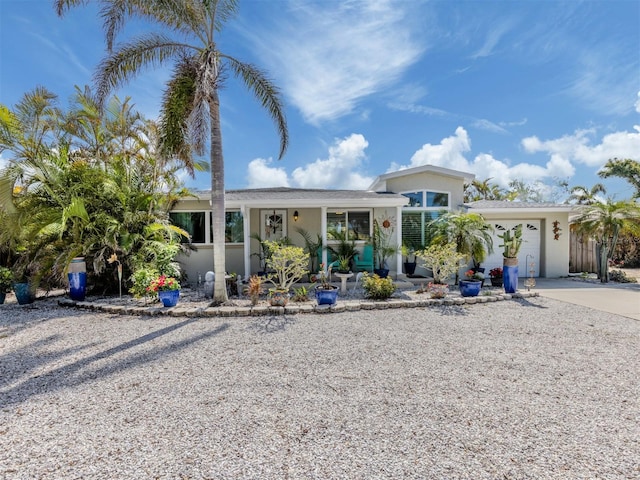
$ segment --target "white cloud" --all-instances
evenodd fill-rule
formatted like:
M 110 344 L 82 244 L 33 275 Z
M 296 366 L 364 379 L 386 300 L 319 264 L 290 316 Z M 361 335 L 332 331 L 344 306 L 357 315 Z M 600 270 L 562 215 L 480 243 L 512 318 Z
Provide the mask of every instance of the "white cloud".
M 357 172 L 366 157 L 365 151 L 368 143 L 362 134 L 353 134 L 343 139 L 335 141 L 334 145 L 329 148 L 329 155 L 327 159 L 319 159 L 308 165 L 296 168 L 292 173 L 293 183 L 300 187 L 309 188 L 365 189 L 373 182 L 373 178 L 365 176 Z
M 336 139 L 333 145 L 329 147 L 328 158 L 324 159 L 318 159 L 308 165 L 296 168 L 289 176 L 284 168 L 270 166 L 272 161 L 258 158 L 250 162 L 248 166 L 248 188 L 272 187 L 277 186 L 293 186 L 303 188 L 356 189 L 365 189 L 373 182 L 373 178 L 359 173 L 363 163 L 366 158 L 365 150 L 369 144 L 362 134 L 352 134 L 344 139 Z
M 527 163 L 519 163 L 513 166 L 507 161 L 500 160 L 487 153 L 480 153 L 471 161 L 466 158 L 465 154 L 471 151 L 471 141 L 467 132 L 463 127 L 458 127 L 454 135 L 443 139 L 439 144 L 425 144 L 412 156 L 410 165 L 402 166 L 392 165 L 390 170 L 397 170 L 429 164 L 475 174 L 478 179 L 492 178 L 491 182 L 506 188 L 512 180 L 525 178 L 529 181 L 533 181 L 558 177 L 563 178 L 572 176 L 575 172 L 573 165 L 561 156 L 553 156 L 544 166 Z M 533 139 L 528 142 L 534 144 Z
M 469 137 L 466 130 L 459 126 L 455 131 L 455 135 L 443 139 L 439 145 L 433 145 L 428 143 L 423 145 L 412 157 L 409 166 L 403 167 L 399 169 L 406 168 L 415 167 L 428 164 L 464 171 L 468 171 L 469 163 L 462 153 L 470 151 L 471 145 Z
M 248 166 L 248 183 L 247 188 L 284 187 L 289 187 L 289 182 L 288 177 L 285 169 L 281 167 L 272 167 L 268 166 L 272 163 L 272 159 L 266 159 L 258 158 L 251 161 Z
M 269 30 L 247 32 L 269 71 L 278 73 L 277 83 L 281 85 L 290 102 L 298 108 L 307 121 L 314 124 L 338 118 L 352 112 L 360 99 L 393 85 L 409 67 L 418 60 L 425 47 L 412 36 L 421 32 L 424 27 L 410 11 L 416 6 L 409 2 L 394 2 L 390 0 L 309 3 L 291 0 L 287 24 L 269 25 Z
M 498 24 L 492 21 L 491 28 L 488 32 L 483 45 L 482 45 L 478 51 L 473 54 L 471 58 L 475 59 L 492 55 L 495 49 L 503 36 L 515 26 L 513 20 L 509 20 Z
M 621 131 L 608 134 L 603 137 L 600 143 L 592 145 L 592 140 L 596 134 L 595 129 L 583 130 L 578 130 L 572 135 L 566 135 L 557 139 L 542 141 L 536 136 L 524 138 L 522 142 L 523 148 L 530 153 L 543 152 L 550 155 L 555 165 L 559 165 L 561 162 L 581 163 L 593 167 L 601 167 L 609 158 L 630 158 L 640 160 L 640 127 L 634 126 L 635 132 Z

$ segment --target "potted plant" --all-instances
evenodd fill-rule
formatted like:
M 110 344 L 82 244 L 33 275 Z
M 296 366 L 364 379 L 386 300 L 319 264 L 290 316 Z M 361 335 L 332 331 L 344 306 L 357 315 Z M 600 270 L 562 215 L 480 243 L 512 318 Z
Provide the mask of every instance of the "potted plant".
M 411 276 L 415 274 L 415 270 L 417 265 L 416 257 L 414 248 L 404 244 L 401 248 L 402 254 L 404 258 L 403 267 L 404 265 L 404 271 L 407 276 Z
M 13 288 L 18 304 L 22 305 L 34 303 L 35 299 L 35 288 L 31 282 L 29 273 L 31 270 L 31 265 L 24 263 L 26 257 L 22 257 L 13 265 L 13 277 L 14 279 Z
M 461 263 L 465 256 L 457 252 L 456 245 L 452 243 L 448 243 L 444 245 L 438 244 L 434 244 L 422 250 L 416 252 L 417 257 L 424 261 L 423 267 L 431 270 L 434 281 L 428 285 L 433 298 L 442 298 L 437 296 L 443 290 L 448 288 L 447 279 L 456 273 Z
M 394 231 L 392 218 L 374 219 L 373 232 L 373 240 L 374 254 L 377 267 L 373 272 L 383 279 L 388 275 L 389 271 L 387 260 L 398 251 L 398 246 L 391 242 Z
M 462 296 L 465 297 L 476 296 L 479 294 L 484 278 L 484 274 L 471 269 L 464 272 L 464 279 L 461 279 L 459 283 L 459 288 Z
M 350 273 L 351 269 L 351 259 L 347 257 L 340 256 L 338 259 L 337 269 L 338 273 L 342 273 L 346 274 Z
M 11 292 L 13 279 L 13 275 L 12 271 L 8 268 L 0 266 L 0 304 L 3 304 L 7 293 Z
M 519 224 L 511 230 L 507 230 L 502 234 L 497 236 L 503 240 L 503 244 L 499 246 L 504 248 L 503 253 L 503 282 L 506 293 L 516 293 L 518 285 L 518 256 L 522 243 L 522 224 Z
M 176 278 L 172 277 L 168 277 L 164 275 L 160 275 L 152 280 L 147 289 L 150 293 L 157 293 L 158 297 L 165 307 L 173 307 L 177 305 L 180 293 L 180 284 Z
M 334 286 L 330 283 L 332 267 L 330 266 L 325 270 L 325 265 L 321 263 L 317 279 L 319 282 L 315 289 L 316 298 L 318 305 L 333 305 L 337 302 L 338 288 Z
M 502 286 L 503 276 L 503 269 L 500 267 L 495 267 L 489 271 L 489 275 L 491 280 L 491 285 L 494 287 L 500 287 Z
M 309 279 L 311 282 L 311 276 L 317 272 L 317 254 L 318 250 L 322 248 L 322 236 L 319 234 L 317 234 L 315 240 L 308 231 L 300 227 L 297 227 L 296 230 L 303 238 L 305 243 L 305 247 L 309 256 Z
M 270 241 L 265 241 L 269 253 L 267 266 L 272 272 L 265 278 L 275 286 L 269 290 L 269 299 L 272 306 L 284 306 L 288 303 L 289 295 L 289 291 L 293 284 L 298 281 L 307 273 L 308 263 L 308 257 L 303 248 Z
M 332 231 L 331 236 L 338 240 L 338 244 L 327 247 L 337 260 L 336 269 L 342 273 L 349 273 L 352 269 L 352 264 L 354 257 L 358 254 L 358 250 L 356 248 L 355 241 L 348 240 L 346 232 L 342 233 L 339 233 Z

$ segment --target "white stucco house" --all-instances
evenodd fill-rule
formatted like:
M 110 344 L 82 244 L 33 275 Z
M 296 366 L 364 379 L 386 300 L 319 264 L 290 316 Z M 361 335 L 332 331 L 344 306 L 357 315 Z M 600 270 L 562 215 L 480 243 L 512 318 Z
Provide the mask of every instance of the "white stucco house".
M 475 179 L 473 174 L 427 165 L 380 175 L 367 190 L 337 190 L 278 188 L 232 190 L 226 191 L 226 269 L 246 277 L 260 269 L 259 260 L 254 254 L 260 250 L 259 242 L 251 236 L 257 234 L 263 239 L 275 240 L 287 236 L 294 245 L 304 246 L 304 240 L 295 227 L 303 228 L 313 236 L 320 234 L 325 245 L 333 243 L 328 231 L 346 231 L 361 249 L 372 239 L 374 219 L 390 221 L 393 242 L 399 245 L 404 242 L 419 245 L 424 243 L 425 225 L 442 212 L 464 210 L 480 213 L 495 228 L 494 251 L 482 265 L 488 269 L 503 265 L 498 233 L 522 223 L 524 242 L 519 258 L 521 276 L 528 275 L 530 269 L 536 277 L 565 277 L 569 271 L 569 215 L 572 209 L 570 205 L 485 201 L 463 204 L 464 183 Z M 172 221 L 189 232 L 197 251 L 179 258 L 189 278 L 196 279 L 198 275 L 213 269 L 210 192 L 202 191 L 194 197 L 182 199 L 171 212 Z M 392 276 L 402 277 L 402 257 L 400 252 L 387 263 Z

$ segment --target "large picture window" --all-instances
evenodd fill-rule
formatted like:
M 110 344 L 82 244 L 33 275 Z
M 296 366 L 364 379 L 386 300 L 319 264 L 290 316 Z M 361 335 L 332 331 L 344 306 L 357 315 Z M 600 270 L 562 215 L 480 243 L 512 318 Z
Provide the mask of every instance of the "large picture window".
M 189 233 L 192 243 L 205 243 L 205 234 L 206 230 L 205 225 L 205 212 L 170 212 L 170 219 L 172 224 L 181 228 Z M 187 244 L 188 240 L 183 238 L 182 242 Z
M 211 243 L 213 238 L 212 225 L 212 214 L 210 211 L 207 219 L 206 212 L 169 212 L 171 223 L 187 231 L 191 237 L 191 242 L 197 244 Z M 225 243 L 243 243 L 244 234 L 243 219 L 242 215 L 240 211 L 230 211 L 225 214 L 226 225 L 225 226 Z M 184 238 L 181 242 L 185 243 L 188 241 Z
M 403 244 L 411 248 L 418 249 L 429 245 L 432 235 L 428 226 L 431 221 L 437 218 L 444 212 L 450 209 L 450 197 L 449 193 L 424 190 L 425 191 L 403 192 L 402 194 L 409 199 L 409 204 L 403 207 L 402 220 L 402 236 Z
M 328 240 L 334 240 L 344 238 L 346 232 L 347 240 L 364 241 L 368 241 L 371 237 L 371 211 L 361 211 L 353 210 L 355 211 L 341 211 L 327 212 L 327 224 Z
M 225 213 L 225 243 L 243 243 L 244 234 L 243 221 L 243 217 L 240 211 L 229 211 Z M 211 234 L 210 237 L 213 242 L 213 212 L 210 215 L 210 222 L 211 226 L 210 230 Z

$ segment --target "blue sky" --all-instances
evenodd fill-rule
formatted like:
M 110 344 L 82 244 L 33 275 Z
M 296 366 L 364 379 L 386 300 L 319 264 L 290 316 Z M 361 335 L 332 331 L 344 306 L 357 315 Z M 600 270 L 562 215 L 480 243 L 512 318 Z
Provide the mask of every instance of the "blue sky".
M 568 180 L 569 184 L 590 186 L 601 180 L 596 172 L 611 157 L 640 159 L 640 1 L 507 1 L 277 0 L 271 1 L 241 0 L 239 16 L 227 25 L 219 39 L 220 50 L 266 69 L 283 93 L 290 133 L 290 147 L 284 159 L 277 161 L 279 138 L 269 117 L 240 83 L 230 76 L 220 95 L 227 188 L 278 186 L 326 188 L 366 188 L 377 175 L 400 168 L 430 164 L 474 173 L 480 181 L 488 177 L 503 187 L 512 179 L 553 183 L 554 179 Z M 94 6 L 74 8 L 63 18 L 56 17 L 51 0 L 0 0 L 0 103 L 12 107 L 24 93 L 41 84 L 59 95 L 64 106 L 76 85 L 90 84 L 94 70 L 105 51 L 101 21 Z M 140 111 L 155 119 L 170 66 L 144 72 L 117 95 L 130 96 Z M 633 191 L 625 181 L 605 180 L 609 195 L 627 199 Z M 135 22 L 118 38 L 122 41 L 154 27 Z M 208 188 L 209 177 L 204 173 L 188 183 L 195 188 Z

